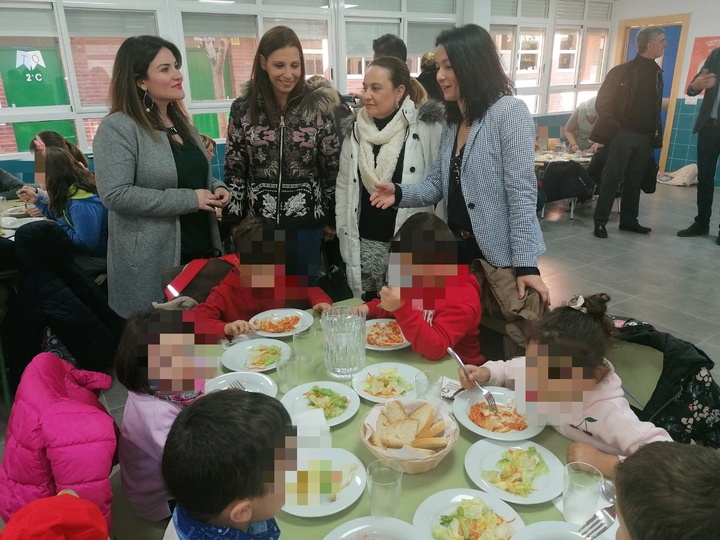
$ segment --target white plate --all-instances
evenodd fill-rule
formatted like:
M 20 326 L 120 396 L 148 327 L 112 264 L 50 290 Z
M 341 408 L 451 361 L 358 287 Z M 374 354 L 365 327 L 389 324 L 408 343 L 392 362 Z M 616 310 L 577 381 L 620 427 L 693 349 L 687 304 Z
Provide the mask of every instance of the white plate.
M 416 540 L 420 535 L 418 529 L 412 525 L 398 519 L 387 517 L 362 517 L 345 523 L 335 529 L 326 536 L 323 540 L 361 540 L 367 536 L 370 540 L 380 539 L 385 540 Z
M 321 460 L 332 461 L 332 471 L 341 471 L 345 465 L 353 463 L 357 466 L 353 477 L 349 485 L 343 489 L 335 501 L 330 501 L 329 495 L 321 495 L 321 503 L 313 505 L 286 505 L 281 509 L 288 514 L 300 517 L 320 517 L 332 515 L 349 507 L 363 495 L 367 478 L 364 464 L 356 456 L 347 450 L 336 448 L 323 448 L 314 450 L 308 454 L 313 461 Z M 306 459 L 302 459 L 298 455 L 298 465 L 297 470 L 307 470 L 308 464 Z M 287 475 L 294 471 L 290 471 Z
M 229 383 L 233 381 L 240 381 L 247 391 L 252 392 L 265 394 L 271 397 L 275 397 L 278 392 L 277 384 L 267 376 L 259 373 L 245 371 L 226 374 L 221 375 L 206 382 L 205 389 L 206 394 L 216 390 L 222 390 L 230 388 Z
M 513 536 L 513 540 L 580 540 L 583 538 L 577 532 L 581 526 L 566 522 L 554 521 L 546 521 L 544 522 L 537 522 L 526 526 Z M 612 540 L 614 536 L 610 536 L 606 533 L 598 537 L 598 540 Z
M 7 229 L 2 230 L 1 234 L 0 232 L 0 237 L 8 239 L 12 239 L 13 238 L 15 234 L 15 230 L 7 228 Z
M 282 357 L 286 358 L 290 356 L 291 350 L 289 345 L 281 341 L 273 339 L 249 339 L 249 340 L 238 343 L 228 348 L 223 354 L 221 360 L 223 365 L 227 368 L 234 371 L 244 371 L 265 372 L 274 369 L 277 365 L 273 364 L 261 369 L 250 367 L 253 348 L 264 345 L 267 346 L 276 346 L 280 348 Z
M 308 404 L 308 399 L 303 395 L 316 385 L 322 388 L 327 388 L 349 398 L 348 405 L 344 412 L 340 415 L 331 419 L 326 419 L 327 425 L 332 426 L 340 424 L 350 419 L 357 413 L 360 404 L 360 400 L 356 392 L 345 384 L 334 381 L 319 381 L 300 385 L 292 389 L 284 395 L 281 401 L 291 415 L 305 411 L 311 408 Z
M 481 391 L 478 389 L 464 391 L 457 395 L 453 402 L 453 412 L 458 422 L 474 433 L 491 439 L 507 441 L 520 441 L 528 439 L 540 433 L 544 428 L 544 424 L 538 424 L 537 419 L 526 418 L 528 428 L 521 431 L 512 431 L 505 433 L 496 433 L 482 428 L 471 421 L 468 415 L 470 406 L 475 403 L 484 401 Z M 506 388 L 486 386 L 485 388 L 491 392 L 497 404 L 506 404 L 511 400 L 515 400 L 515 395 L 514 391 Z
M 383 346 L 371 345 L 366 342 L 366 349 L 370 350 L 379 351 L 392 351 L 402 349 L 410 346 L 410 342 L 406 340 L 402 343 L 396 345 L 384 347 Z M 381 323 L 394 322 L 396 319 L 384 318 L 378 319 L 366 320 L 366 329 L 369 329 L 373 324 L 377 323 Z
M 383 403 L 390 400 L 406 397 L 416 397 L 415 387 L 415 376 L 421 371 L 416 368 L 402 363 L 379 363 L 365 367 L 355 375 L 352 380 L 352 386 L 359 396 L 369 401 L 377 403 Z M 376 376 L 380 373 L 380 369 L 393 368 L 397 369 L 398 374 L 411 384 L 413 388 L 404 394 L 387 398 L 383 397 L 378 397 L 368 393 L 364 389 L 366 376 L 369 372 Z
M 1 222 L 3 227 L 7 227 L 9 226 L 17 220 L 17 218 L 13 217 L 4 217 L 0 218 L 0 222 Z
M 44 221 L 48 218 L 40 217 L 27 217 L 23 218 L 18 218 L 16 219 L 8 225 L 3 225 L 9 229 L 17 229 L 26 224 L 38 221 Z
M 27 216 L 29 209 L 24 206 L 18 206 L 12 207 L 3 211 L 1 215 L 4 216 L 14 217 L 21 216 Z
M 484 439 L 475 443 L 470 447 L 465 456 L 465 470 L 472 481 L 481 489 L 506 501 L 518 504 L 536 504 L 550 501 L 561 494 L 563 489 L 563 477 L 564 471 L 562 463 L 553 453 L 540 445 L 530 441 L 514 442 L 495 441 Z M 533 445 L 540 454 L 549 469 L 549 473 L 535 478 L 533 484 L 533 491 L 526 497 L 521 496 L 507 492 L 495 486 L 482 478 L 481 473 L 485 471 L 497 470 L 496 464 L 501 458 L 503 452 L 510 448 L 520 448 L 526 450 Z
M 257 314 L 248 321 L 257 335 L 272 338 L 292 336 L 293 332 L 277 333 L 266 332 L 255 329 L 254 324 L 259 321 L 266 319 L 266 318 L 281 319 L 285 317 L 296 315 L 301 317 L 294 329 L 296 331 L 301 331 L 311 327 L 315 319 L 310 313 L 301 310 L 288 308 L 282 308 L 278 309 L 270 310 Z
M 432 540 L 432 528 L 439 520 L 441 516 L 453 513 L 460 502 L 464 499 L 480 498 L 492 510 L 506 521 L 510 521 L 516 533 L 524 527 L 524 522 L 514 509 L 505 502 L 485 492 L 468 488 L 460 488 L 441 491 L 432 495 L 423 501 L 416 510 L 413 520 L 413 525 L 421 532 L 417 540 Z

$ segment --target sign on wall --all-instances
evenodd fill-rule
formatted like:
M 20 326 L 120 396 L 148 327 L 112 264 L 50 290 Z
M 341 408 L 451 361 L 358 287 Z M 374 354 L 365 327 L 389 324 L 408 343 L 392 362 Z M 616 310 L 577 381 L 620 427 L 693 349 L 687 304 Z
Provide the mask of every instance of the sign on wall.
M 694 77 L 698 74 L 709 55 L 711 51 L 720 46 L 720 36 L 713 37 L 699 37 L 695 39 L 686 82 L 682 92 L 686 94 L 687 88 Z

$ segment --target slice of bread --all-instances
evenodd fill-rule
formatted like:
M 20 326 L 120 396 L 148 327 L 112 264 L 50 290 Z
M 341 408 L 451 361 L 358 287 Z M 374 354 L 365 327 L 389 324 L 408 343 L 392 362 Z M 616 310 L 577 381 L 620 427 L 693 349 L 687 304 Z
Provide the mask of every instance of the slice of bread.
M 417 421 L 413 419 L 407 419 L 393 423 L 389 426 L 381 440 L 384 445 L 391 448 L 401 448 L 406 445 L 411 445 L 414 439 L 417 428 Z
M 448 443 L 448 439 L 445 437 L 433 437 L 429 438 L 422 438 L 414 439 L 410 445 L 416 448 L 437 449 L 444 448 Z
M 390 422 L 388 418 L 382 411 L 379 416 L 376 424 L 375 429 L 370 438 L 370 443 L 374 446 L 383 447 L 382 438 L 390 425 Z
M 436 454 L 436 450 L 420 448 L 413 448 L 414 451 L 421 454 L 429 456 Z
M 394 400 L 386 403 L 385 408 L 385 413 L 391 424 L 399 421 L 406 420 L 408 416 L 403 406 L 399 401 Z
M 418 434 L 417 437 L 418 439 L 431 438 L 443 434 L 445 430 L 445 422 L 441 419 L 434 423 L 426 430 Z
M 429 429 L 433 423 L 435 415 L 435 409 L 433 405 L 427 402 L 425 402 L 414 410 L 411 414 L 410 418 L 417 420 L 418 424 L 417 433 L 421 433 Z

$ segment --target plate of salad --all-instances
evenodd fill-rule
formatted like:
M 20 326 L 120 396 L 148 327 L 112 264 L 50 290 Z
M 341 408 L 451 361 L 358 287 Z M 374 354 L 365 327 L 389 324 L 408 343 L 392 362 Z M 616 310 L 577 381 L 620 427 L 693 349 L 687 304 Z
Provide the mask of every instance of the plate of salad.
M 563 465 L 553 453 L 540 445 L 531 441 L 512 442 L 483 439 L 472 445 L 465 456 L 465 470 L 472 481 L 483 490 L 506 501 L 517 504 L 536 504 L 549 501 L 560 495 L 563 489 Z
M 490 494 L 480 491 L 467 488 L 460 488 L 441 491 L 432 495 L 420 504 L 415 513 L 413 523 L 422 533 L 421 540 L 464 540 L 468 538 L 481 538 L 485 540 L 509 540 L 524 526 L 524 522 L 514 509 L 505 502 Z
M 333 426 L 340 424 L 350 419 L 357 413 L 360 403 L 359 397 L 353 389 L 342 383 L 334 381 L 319 381 L 300 385 L 287 392 L 283 397 L 281 401 L 290 414 L 298 413 L 313 408 L 319 408 L 323 410 L 327 424 Z
M 274 369 L 278 360 L 282 357 L 289 357 L 291 350 L 289 345 L 281 341 L 272 339 L 249 339 L 249 340 L 238 343 L 227 349 L 222 356 L 222 364 L 228 369 L 234 371 L 247 371 L 264 372 Z
M 414 378 L 421 371 L 409 365 L 398 363 L 378 363 L 366 367 L 357 373 L 352 380 L 352 386 L 359 396 L 376 403 L 382 403 L 388 400 L 404 397 L 415 397 Z

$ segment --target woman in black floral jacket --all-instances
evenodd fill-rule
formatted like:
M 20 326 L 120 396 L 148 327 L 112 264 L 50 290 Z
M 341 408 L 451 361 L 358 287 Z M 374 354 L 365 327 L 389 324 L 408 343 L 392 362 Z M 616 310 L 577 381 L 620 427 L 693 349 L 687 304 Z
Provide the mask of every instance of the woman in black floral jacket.
M 338 170 L 340 146 L 334 122 L 334 110 L 341 105 L 337 91 L 328 87 L 309 88 L 305 83 L 305 64 L 300 40 L 292 29 L 281 26 L 268 30 L 261 39 L 254 61 L 251 81 L 245 84 L 241 95 L 232 104 L 227 136 L 224 177 L 233 198 L 223 214 L 232 231 L 239 221 L 251 214 L 275 220 L 277 227 L 290 232 L 297 243 L 296 260 L 287 261 L 289 273 L 315 279 L 319 270 L 321 242 L 324 234 L 334 236 L 335 183 Z

